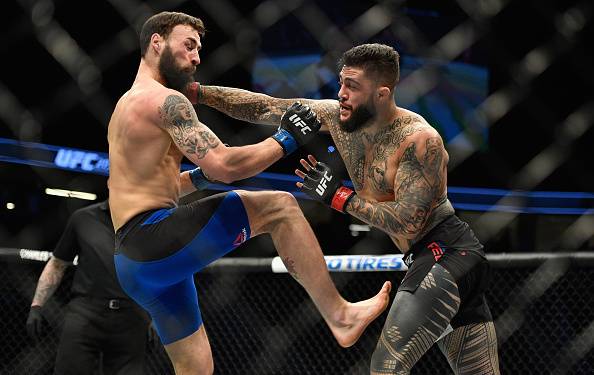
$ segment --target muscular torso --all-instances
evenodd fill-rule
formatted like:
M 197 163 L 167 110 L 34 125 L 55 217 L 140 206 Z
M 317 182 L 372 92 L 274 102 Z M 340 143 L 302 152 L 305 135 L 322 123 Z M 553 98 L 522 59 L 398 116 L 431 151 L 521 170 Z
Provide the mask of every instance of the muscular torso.
M 150 209 L 176 206 L 180 193 L 180 164 L 183 156 L 173 143 L 168 133 L 158 126 L 159 112 L 158 102 L 162 102 L 167 92 L 164 87 L 152 80 L 136 82 L 129 91 L 120 98 L 110 120 L 108 131 L 110 170 L 109 183 L 109 197 L 112 219 L 116 230 L 137 214 Z
M 378 124 L 349 133 L 342 131 L 339 124 L 339 102 L 335 100 L 320 100 L 298 99 L 313 109 L 322 123 L 322 129 L 329 130 L 345 164 L 358 195 L 350 201 L 346 212 L 386 232 L 402 252 L 407 252 L 415 242 L 454 211 L 447 197 L 447 168 L 448 156 L 438 132 L 416 113 L 397 107 L 395 116 L 384 124 Z M 215 86 L 204 86 L 201 102 L 236 118 L 247 121 L 278 126 L 282 115 L 296 99 L 280 99 L 239 89 Z
M 396 196 L 394 184 L 396 174 L 406 149 L 411 145 L 410 137 L 419 132 L 428 131 L 433 132 L 439 137 L 436 131 L 420 116 L 413 112 L 399 108 L 396 116 L 391 123 L 375 131 L 364 128 L 351 133 L 344 132 L 340 129 L 338 121 L 338 103 L 334 106 L 325 102 L 325 115 L 329 130 L 343 159 L 358 196 L 370 202 L 384 202 L 397 201 L 405 197 Z M 402 252 L 407 252 L 412 244 L 445 218 L 455 212 L 447 198 L 446 174 L 443 170 L 444 179 L 439 184 L 436 200 L 426 220 L 420 233 L 412 240 L 404 236 L 390 235 L 393 241 Z M 420 179 L 419 189 L 424 189 L 424 180 Z M 447 166 L 447 154 L 444 149 L 445 158 L 443 168 Z

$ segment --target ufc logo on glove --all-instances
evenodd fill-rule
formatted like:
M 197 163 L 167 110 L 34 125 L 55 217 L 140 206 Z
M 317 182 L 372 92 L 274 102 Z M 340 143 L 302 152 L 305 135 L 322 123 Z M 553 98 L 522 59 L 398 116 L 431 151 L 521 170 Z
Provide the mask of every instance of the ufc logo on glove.
M 352 189 L 341 185 L 340 177 L 334 180 L 332 170 L 329 166 L 322 162 L 317 162 L 313 156 L 309 154 L 308 158 L 309 162 L 301 159 L 301 165 L 306 169 L 306 173 L 298 169 L 294 172 L 300 177 L 303 178 L 303 182 L 298 182 L 297 186 L 301 188 L 305 193 L 315 200 L 321 201 L 338 211 L 344 213 L 346 205 L 352 197 L 356 195 Z
M 324 175 L 320 181 L 316 188 L 316 192 L 321 196 L 323 196 L 327 188 L 327 182 L 331 181 L 333 177 L 332 175 L 328 176 L 328 171 L 325 171 Z
M 300 102 L 295 102 L 282 114 L 280 125 L 276 133 L 271 136 L 282 146 L 285 157 L 294 151 L 300 146 L 308 142 L 316 136 L 316 133 L 321 129 L 321 124 L 316 115 L 308 106 L 303 106 Z
M 301 128 L 300 130 L 302 134 L 306 134 L 306 132 L 310 132 L 312 131 L 309 126 L 307 126 L 303 120 L 296 114 L 293 114 L 293 115 L 289 117 L 289 119 L 293 124 L 295 126 Z

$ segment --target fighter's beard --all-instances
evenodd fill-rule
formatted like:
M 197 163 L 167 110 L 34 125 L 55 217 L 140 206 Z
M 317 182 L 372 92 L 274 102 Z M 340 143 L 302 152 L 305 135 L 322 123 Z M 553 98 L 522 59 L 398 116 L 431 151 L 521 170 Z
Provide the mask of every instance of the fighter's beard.
M 362 105 L 355 109 L 351 111 L 351 115 L 348 119 L 343 121 L 339 121 L 340 127 L 343 131 L 350 133 L 354 132 L 370 124 L 375 114 L 371 108 L 374 108 L 368 103 Z
M 176 64 L 174 57 L 169 46 L 166 46 L 161 55 L 158 67 L 161 75 L 164 78 L 166 86 L 177 91 L 184 92 L 187 84 L 194 81 L 192 74 L 184 71 Z

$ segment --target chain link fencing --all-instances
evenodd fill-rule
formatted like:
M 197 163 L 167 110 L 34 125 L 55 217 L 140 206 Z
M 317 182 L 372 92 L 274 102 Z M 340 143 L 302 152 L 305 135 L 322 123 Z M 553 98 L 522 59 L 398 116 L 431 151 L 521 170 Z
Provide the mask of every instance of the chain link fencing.
M 469 219 L 484 244 L 490 241 L 512 251 L 592 250 L 594 233 L 591 198 L 573 215 L 545 217 L 556 222 L 546 225 L 521 215 L 529 198 L 515 194 L 514 190 L 593 190 L 589 164 L 593 133 L 592 56 L 586 36 L 592 30 L 592 1 L 534 2 L 504 0 L 425 2 L 390 0 L 347 2 L 295 0 L 212 1 L 208 0 L 72 2 L 9 0 L 4 7 L 7 50 L 15 50 L 20 59 L 5 59 L 0 78 L 0 137 L 106 152 L 105 129 L 117 98 L 127 89 L 138 59 L 138 30 L 149 16 L 162 10 L 180 10 L 203 18 L 209 28 L 197 77 L 202 83 L 239 87 L 286 97 L 336 98 L 335 60 L 343 51 L 358 43 L 381 42 L 393 45 L 402 53 L 402 78 L 397 91 L 398 104 L 420 112 L 443 134 L 450 157 L 448 181 L 476 186 L 513 189 Z M 365 374 L 386 314 L 373 322 L 354 348 L 340 349 L 301 287 L 286 274 L 229 272 L 225 268 L 197 275 L 201 307 L 214 354 L 217 374 Z M 488 295 L 497 328 L 501 368 L 503 374 L 593 374 L 594 327 L 593 276 L 591 264 L 555 260 L 536 263 L 499 264 Z M 28 309 L 41 268 L 41 263 L 6 261 L 0 256 L 0 374 L 51 374 L 68 295 L 72 269 L 45 311 L 50 330 L 40 343 L 31 342 L 24 331 Z M 105 180 L 37 167 L 16 169 L 3 162 L 1 169 L 2 201 L 16 201 L 16 210 L 0 212 L 0 241 L 2 246 L 51 247 L 74 205 L 63 201 L 40 204 L 43 186 L 66 187 L 106 194 Z M 253 143 L 270 134 L 269 128 L 242 125 L 202 107 L 199 115 L 224 141 L 234 145 Z M 332 274 L 343 295 L 352 300 L 370 297 L 387 277 L 397 285 L 403 273 Z M 448 374 L 448 364 L 435 347 L 413 368 L 413 374 Z M 146 374 L 173 374 L 172 368 L 162 348 L 148 348 Z M 22 74 L 21 59 L 32 59 L 43 68 L 43 96 L 38 95 L 39 76 Z M 314 207 L 307 218 L 320 226 L 340 220 Z M 532 247 L 498 239 L 517 231 L 537 244 Z M 272 171 L 283 172 L 294 169 L 295 159 L 288 158 Z M 294 68 L 282 69 L 283 56 L 302 62 Z M 322 241 L 335 240 L 337 227 Z M 381 248 L 364 241 L 360 248 Z M 85 124 L 85 136 L 80 136 L 80 124 Z M 530 138 L 517 135 L 521 127 Z M 472 66 L 460 71 L 461 62 Z M 450 129 L 448 118 L 457 119 Z M 93 17 L 72 17 L 92 13 Z
M 370 359 L 386 316 L 386 312 L 373 322 L 355 345 L 347 349 L 339 347 L 306 293 L 289 275 L 266 272 L 241 272 L 242 268 L 216 267 L 196 275 L 196 279 L 202 314 L 211 344 L 215 363 L 215 374 L 368 374 Z M 502 374 L 591 374 L 594 370 L 594 306 L 591 292 L 594 280 L 594 270 L 591 253 L 589 261 L 572 261 L 567 258 L 551 258 L 543 262 L 512 261 L 501 255 L 494 262 L 493 279 L 487 297 L 493 313 L 498 336 L 500 362 Z M 18 262 L 1 260 L 0 278 L 2 350 L 0 356 L 0 374 L 51 374 L 57 347 L 61 323 L 69 297 L 72 269 L 68 271 L 62 284 L 43 311 L 49 323 L 44 338 L 39 342 L 33 342 L 26 336 L 25 325 L 29 306 L 42 266 L 39 262 Z M 332 277 L 341 293 L 349 300 L 360 300 L 374 295 L 387 278 L 398 286 L 404 272 L 359 272 L 355 273 L 331 273 Z M 412 374 L 446 374 L 452 371 L 435 345 L 414 367 Z M 147 347 L 146 374 L 173 374 L 173 369 L 161 345 Z

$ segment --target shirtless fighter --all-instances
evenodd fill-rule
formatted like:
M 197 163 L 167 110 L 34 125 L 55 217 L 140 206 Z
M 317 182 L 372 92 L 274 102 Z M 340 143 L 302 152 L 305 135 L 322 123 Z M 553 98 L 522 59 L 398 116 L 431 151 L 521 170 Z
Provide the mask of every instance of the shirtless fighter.
M 489 268 L 482 246 L 467 224 L 457 217 L 447 197 L 447 170 L 448 156 L 440 135 L 420 115 L 395 105 L 395 91 L 399 76 L 399 55 L 392 47 L 379 44 L 358 45 L 344 53 L 339 64 L 340 89 L 337 100 L 299 100 L 315 111 L 322 122 L 322 129 L 329 131 L 343 159 L 356 191 L 343 186 L 327 165 L 320 163 L 312 156 L 301 162 L 303 169 L 295 172 L 304 180 L 298 184 L 307 194 L 341 212 L 347 213 L 387 233 L 402 252 L 409 268 L 399 288 L 371 360 L 371 374 L 407 374 L 420 357 L 446 332 L 438 344 L 456 374 L 499 374 L 496 334 L 491 315 L 484 296 Z M 296 99 L 280 99 L 239 89 L 213 86 L 198 86 L 199 103 L 205 104 L 236 118 L 256 123 L 278 125 L 284 112 Z
M 366 326 L 387 307 L 391 283 L 387 282 L 374 298 L 356 303 L 349 303 L 340 296 L 329 276 L 318 242 L 293 197 L 289 193 L 235 191 L 216 195 L 185 205 L 178 205 L 179 198 L 204 186 L 207 174 L 213 180 L 229 182 L 255 175 L 314 136 L 320 125 L 314 113 L 305 106 L 294 104 L 287 111 L 277 132 L 271 137 L 257 144 L 240 147 L 226 147 L 207 126 L 200 122 L 190 102 L 180 91 L 190 82 L 198 64 L 204 27 L 200 19 L 182 13 L 164 12 L 149 18 L 143 26 L 140 36 L 141 59 L 136 78 L 131 87 L 119 100 L 110 120 L 108 131 L 110 167 L 109 202 L 116 235 L 115 265 L 119 281 L 125 292 L 149 312 L 177 374 L 212 374 L 214 367 L 211 350 L 200 314 L 193 274 L 250 238 L 263 233 L 270 233 L 279 254 L 292 275 L 306 289 L 340 345 L 349 347 L 359 338 Z M 180 164 L 184 156 L 200 168 L 180 174 Z

